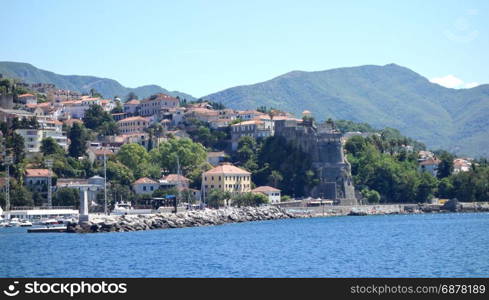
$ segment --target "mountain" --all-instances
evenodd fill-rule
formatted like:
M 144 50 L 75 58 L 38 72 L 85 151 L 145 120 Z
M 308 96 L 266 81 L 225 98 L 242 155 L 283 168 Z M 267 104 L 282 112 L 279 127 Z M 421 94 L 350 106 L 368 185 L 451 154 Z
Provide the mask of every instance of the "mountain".
M 341 68 L 315 72 L 294 71 L 261 83 L 230 88 L 202 98 L 222 103 L 230 108 L 249 109 L 265 106 L 290 111 L 299 117 L 304 110 L 310 110 L 316 119 L 323 120 L 328 118 L 352 120 L 358 122 L 366 122 L 378 128 L 391 127 L 399 129 L 403 134 L 422 141 L 432 149 L 443 148 L 462 155 L 479 156 L 489 156 L 489 85 L 483 85 L 469 89 L 451 89 L 429 82 L 429 80 L 407 68 L 393 64 L 382 66 L 368 65 L 356 67 Z
M 60 75 L 52 72 L 39 69 L 30 64 L 14 62 L 0 62 L 0 73 L 7 77 L 16 78 L 28 83 L 46 83 L 55 84 L 57 88 L 76 91 L 81 93 L 88 92 L 93 88 L 95 89 L 105 97 L 110 97 L 119 96 L 123 100 L 128 93 L 133 92 L 141 99 L 157 93 L 164 93 L 175 97 L 179 96 L 190 101 L 196 99 L 192 96 L 178 91 L 169 91 L 157 85 L 147 85 L 135 88 L 128 88 L 123 86 L 118 82 L 112 79 L 102 78 L 91 76 L 67 75 Z

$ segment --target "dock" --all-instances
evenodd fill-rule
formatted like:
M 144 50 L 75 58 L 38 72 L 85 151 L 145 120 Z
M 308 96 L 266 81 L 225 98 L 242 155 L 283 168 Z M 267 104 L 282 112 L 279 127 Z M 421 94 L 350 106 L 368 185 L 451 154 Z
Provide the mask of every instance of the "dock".
M 36 228 L 32 228 L 27 230 L 28 233 L 62 233 L 66 232 L 67 228 L 64 226 L 58 226 L 54 227 L 48 227 Z

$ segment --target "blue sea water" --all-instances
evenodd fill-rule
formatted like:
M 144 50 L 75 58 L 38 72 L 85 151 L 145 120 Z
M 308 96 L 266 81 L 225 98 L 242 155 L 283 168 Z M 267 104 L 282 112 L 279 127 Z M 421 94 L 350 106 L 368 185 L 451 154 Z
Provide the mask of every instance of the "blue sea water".
M 0 228 L 0 277 L 409 277 L 489 277 L 489 213 L 470 213 L 465 214 L 438 214 L 316 218 L 254 222 L 208 227 L 145 231 L 124 233 L 73 234 L 61 233 L 47 233 L 27 234 L 25 228 Z

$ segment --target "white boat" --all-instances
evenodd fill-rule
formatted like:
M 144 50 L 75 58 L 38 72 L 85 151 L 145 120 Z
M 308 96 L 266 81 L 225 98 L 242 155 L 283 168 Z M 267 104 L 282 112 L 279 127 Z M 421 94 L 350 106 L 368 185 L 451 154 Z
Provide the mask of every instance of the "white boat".
M 59 224 L 58 220 L 54 219 L 45 219 L 47 220 L 42 220 L 40 223 L 43 225 L 54 225 Z
M 29 227 L 34 225 L 29 221 L 27 220 L 21 220 L 19 226 L 22 227 Z
M 152 210 L 150 209 L 134 209 L 131 204 L 130 202 L 119 202 L 115 204 L 114 208 L 111 213 L 112 214 L 117 215 L 136 214 L 148 214 L 152 212 Z
M 10 219 L 6 226 L 7 227 L 19 227 L 21 222 L 20 221 L 18 218 L 14 218 Z

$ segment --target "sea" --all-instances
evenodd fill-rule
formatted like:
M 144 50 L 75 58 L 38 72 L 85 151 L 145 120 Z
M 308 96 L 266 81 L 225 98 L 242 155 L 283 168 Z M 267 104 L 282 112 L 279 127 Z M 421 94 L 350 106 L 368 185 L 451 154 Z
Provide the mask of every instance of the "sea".
M 115 233 L 78 234 L 68 233 L 27 233 L 27 228 L 0 228 L 0 277 L 489 277 L 489 213 L 448 213 L 442 214 L 351 216 L 265 221 L 230 224 L 216 226 Z

